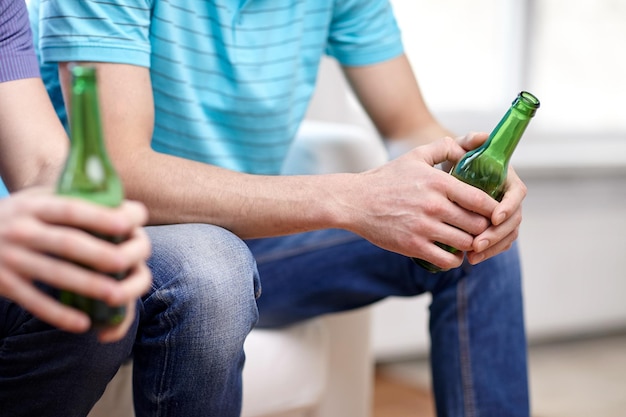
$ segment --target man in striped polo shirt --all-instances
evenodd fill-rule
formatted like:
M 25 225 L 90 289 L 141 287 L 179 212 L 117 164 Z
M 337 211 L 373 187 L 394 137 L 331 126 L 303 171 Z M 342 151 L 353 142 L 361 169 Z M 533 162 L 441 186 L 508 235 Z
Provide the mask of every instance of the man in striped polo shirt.
M 244 339 L 258 318 L 258 326 L 282 326 L 319 315 L 365 306 L 390 295 L 432 294 L 431 327 L 434 391 L 439 415 L 525 416 L 529 414 L 524 326 L 518 253 L 515 245 L 526 188 L 512 171 L 502 203 L 440 171 L 434 165 L 455 160 L 485 139 L 484 133 L 453 141 L 428 111 L 405 55 L 393 12 L 387 0 L 207 0 L 79 1 L 47 0 L 34 9 L 42 60 L 60 67 L 61 84 L 68 88 L 68 61 L 97 62 L 104 125 L 111 154 L 124 179 L 128 196 L 142 201 L 149 207 L 153 256 L 149 261 L 154 277 L 154 288 L 143 300 L 135 349 L 135 398 L 138 415 L 199 416 L 237 416 L 240 408 Z M 365 173 L 303 176 L 277 175 L 314 91 L 320 60 L 325 53 L 337 60 L 382 137 L 389 140 L 412 138 L 417 148 L 379 168 Z M 431 275 L 413 264 L 409 257 L 423 258 L 449 271 Z M 433 242 L 442 242 L 466 251 L 466 258 L 442 250 Z

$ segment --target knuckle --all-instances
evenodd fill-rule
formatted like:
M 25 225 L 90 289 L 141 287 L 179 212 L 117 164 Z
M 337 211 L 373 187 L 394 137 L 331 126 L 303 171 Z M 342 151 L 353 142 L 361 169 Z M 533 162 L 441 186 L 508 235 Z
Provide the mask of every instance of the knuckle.
M 54 244 L 60 253 L 66 255 L 75 254 L 79 249 L 82 245 L 77 244 L 76 240 L 73 234 L 67 233 L 68 234 L 58 234 L 54 240 Z
M 0 264 L 6 265 L 8 267 L 12 270 L 16 270 L 19 266 L 21 257 L 19 252 L 16 247 L 12 246 L 6 246 L 0 253 Z
M 5 271 L 0 270 L 0 294 L 4 295 L 5 296 L 10 296 L 10 295 L 12 291 L 12 281 L 11 279 Z M 0 268 L 2 265 L 2 260 L 0 260 Z
M 422 209 L 423 212 L 430 217 L 435 216 L 439 216 L 450 208 L 446 206 L 446 202 L 449 202 L 449 200 L 444 200 L 440 199 L 430 198 L 423 202 Z
M 32 228 L 30 223 L 27 219 L 23 217 L 19 217 L 4 226 L 0 231 L 2 238 L 12 241 L 21 241 L 28 238 L 31 234 Z
M 461 257 L 460 259 L 456 257 L 449 260 L 446 260 L 442 265 L 444 270 L 447 270 L 457 268 L 462 265 L 463 260 Z
M 527 187 L 524 183 L 520 181 L 520 192 L 524 198 L 525 197 L 526 197 L 528 192 L 528 188 Z

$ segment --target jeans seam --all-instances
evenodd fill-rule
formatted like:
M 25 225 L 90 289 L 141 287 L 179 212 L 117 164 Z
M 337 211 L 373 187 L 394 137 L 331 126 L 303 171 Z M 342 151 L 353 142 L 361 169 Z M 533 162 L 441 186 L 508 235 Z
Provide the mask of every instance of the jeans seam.
M 473 381 L 469 335 L 469 326 L 467 318 L 467 303 L 466 278 L 461 278 L 457 287 L 457 302 L 458 308 L 457 312 L 460 355 L 460 365 L 463 400 L 466 417 L 477 417 L 477 412 L 475 402 L 475 395 Z
M 162 394 L 166 386 L 167 375 L 170 373 L 169 366 L 171 351 L 171 332 L 174 327 L 173 322 L 170 317 L 171 305 L 168 300 L 160 294 L 156 294 L 159 301 L 165 304 L 166 308 L 164 314 L 164 319 L 168 324 L 169 330 L 164 340 L 164 354 L 162 366 L 162 372 L 159 379 L 159 386 L 157 390 L 157 396 L 155 397 L 155 401 L 157 408 L 157 417 L 161 415 L 167 415 L 168 411 L 165 406 L 166 402 L 163 401 L 163 396 Z

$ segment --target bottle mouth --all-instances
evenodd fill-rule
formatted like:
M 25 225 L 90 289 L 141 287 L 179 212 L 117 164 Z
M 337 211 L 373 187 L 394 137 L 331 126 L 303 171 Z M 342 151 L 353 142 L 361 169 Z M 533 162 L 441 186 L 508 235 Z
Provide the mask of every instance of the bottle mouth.
M 95 76 L 96 70 L 95 66 L 91 65 L 87 65 L 75 62 L 71 62 L 68 67 L 71 74 L 76 77 L 83 76 L 91 77 Z
M 519 97 L 523 103 L 530 107 L 534 109 L 536 109 L 540 107 L 540 102 L 537 97 L 536 97 L 532 94 L 526 91 L 522 91 L 521 93 L 520 91 Z

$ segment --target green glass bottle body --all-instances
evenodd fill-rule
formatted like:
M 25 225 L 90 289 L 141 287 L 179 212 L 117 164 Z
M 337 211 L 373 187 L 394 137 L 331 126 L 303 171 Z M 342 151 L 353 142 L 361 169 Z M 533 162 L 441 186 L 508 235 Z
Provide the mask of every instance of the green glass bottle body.
M 510 107 L 483 145 L 467 153 L 451 170 L 451 175 L 458 179 L 482 190 L 498 201 L 502 200 L 510 160 L 531 119 L 535 114 L 540 105 L 539 100 L 531 93 L 522 90 L 515 99 Z M 441 268 L 424 260 L 412 258 L 416 263 L 431 272 L 440 272 Z M 434 243 L 452 253 L 457 253 L 458 249 L 435 241 Z
M 112 207 L 118 207 L 125 197 L 121 180 L 110 161 L 105 146 L 101 127 L 95 68 L 88 66 L 75 65 L 70 68 L 72 78 L 70 127 L 71 145 L 69 154 L 57 184 L 56 194 L 84 199 L 97 204 Z M 103 302 L 68 291 L 62 290 L 59 295 L 60 302 L 88 313 L 94 329 L 118 324 L 124 319 L 126 312 L 124 306 L 112 307 Z M 91 233 L 102 239 L 115 243 L 119 243 L 126 239 L 122 236 L 107 236 Z M 125 278 L 126 272 L 106 274 L 117 281 Z

